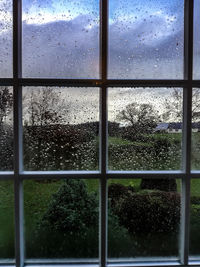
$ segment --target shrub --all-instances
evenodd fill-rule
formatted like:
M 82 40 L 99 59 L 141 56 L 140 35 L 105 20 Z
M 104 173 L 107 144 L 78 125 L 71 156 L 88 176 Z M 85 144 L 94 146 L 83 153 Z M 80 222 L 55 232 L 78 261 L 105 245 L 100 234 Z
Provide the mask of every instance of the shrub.
M 110 199 L 111 203 L 111 207 L 114 207 L 121 197 L 123 197 L 127 195 L 128 193 L 129 195 L 129 190 L 134 191 L 134 188 L 130 186 L 127 187 L 127 186 L 121 184 L 115 183 L 113 183 L 109 185 L 108 190 L 108 198 Z
M 177 191 L 177 187 L 176 180 L 174 179 L 142 179 L 140 187 L 141 187 L 141 189 L 158 190 L 170 192 L 175 192 Z
M 171 143 L 169 139 L 167 138 L 159 138 L 155 140 L 154 141 L 154 147 L 153 147 L 155 155 L 159 157 L 160 157 L 160 153 L 161 154 L 165 153 L 164 154 L 168 152 L 172 144 Z
M 98 210 L 99 212 L 98 204 L 98 200 L 96 194 L 88 192 L 85 182 L 79 179 L 75 180 L 71 179 L 67 179 L 57 192 L 53 195 L 48 208 L 45 214 L 42 219 L 41 226 L 49 228 L 56 231 L 68 234 L 75 234 L 82 235 L 91 227 L 96 227 L 98 224 Z
M 58 125 L 40 126 L 29 126 L 25 127 L 24 132 L 24 164 L 26 169 L 33 170 L 43 170 L 78 169 L 82 169 L 82 158 L 78 155 L 82 152 L 79 153 L 80 149 L 84 147 L 84 152 L 94 150 L 92 141 L 94 137 L 91 133 L 81 128 L 70 125 L 66 125 L 56 124 Z
M 200 205 L 200 197 L 198 196 L 191 196 L 191 204 L 195 204 Z
M 13 130 L 11 126 L 2 123 L 0 126 L 0 151 L 1 149 L 0 158 L 0 170 L 3 171 L 9 171 L 13 169 Z
M 120 198 L 120 199 L 114 210 L 115 213 L 119 218 L 120 225 L 124 226 L 131 233 L 138 233 L 161 232 L 165 232 L 176 231 L 178 225 L 180 220 L 180 196 L 178 193 L 166 192 L 156 191 L 158 192 L 146 191 L 141 191 L 138 193 L 130 193 Z

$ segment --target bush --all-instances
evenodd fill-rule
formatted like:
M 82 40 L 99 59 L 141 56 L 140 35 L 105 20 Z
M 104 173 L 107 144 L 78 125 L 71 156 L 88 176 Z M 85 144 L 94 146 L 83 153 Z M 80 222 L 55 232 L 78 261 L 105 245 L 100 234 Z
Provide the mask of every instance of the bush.
M 155 155 L 156 156 L 160 157 L 160 154 L 167 153 L 168 153 L 171 146 L 172 145 L 169 139 L 167 138 L 158 138 L 160 139 L 155 139 L 153 143 L 154 143 L 154 147 L 153 147 Z
M 177 191 L 177 187 L 176 180 L 174 179 L 142 179 L 140 187 L 141 187 L 141 189 L 158 190 L 170 192 L 175 192 Z
M 198 196 L 191 196 L 191 204 L 195 204 L 200 205 L 200 197 Z
M 111 207 L 114 207 L 121 197 L 123 197 L 127 195 L 128 193 L 129 195 L 129 190 L 133 192 L 134 190 L 134 188 L 130 186 L 127 187 L 127 186 L 121 184 L 115 183 L 113 183 L 109 185 L 108 190 L 108 198 L 110 199 L 111 203 Z
M 114 212 L 119 218 L 120 225 L 124 226 L 130 233 L 138 233 L 161 232 L 165 232 L 176 231 L 180 220 L 180 196 L 178 193 L 166 192 L 156 191 L 158 192 L 146 191 L 141 191 L 138 193 L 131 193 L 130 190 L 128 195 L 122 196 L 115 207 Z
M 9 171 L 13 170 L 13 130 L 11 126 L 2 123 L 0 126 L 0 151 L 1 149 L 0 158 L 0 170 L 3 171 Z
M 91 227 L 97 227 L 98 223 L 98 210 L 99 212 L 98 204 L 98 200 L 96 194 L 88 192 L 85 182 L 81 180 L 68 179 L 60 188 L 57 193 L 53 195 L 46 213 L 45 214 L 42 219 L 41 226 L 49 228 L 56 231 L 68 234 L 75 234 L 82 235 Z
M 70 125 L 66 125 L 56 124 L 58 125 L 40 126 L 29 126 L 25 127 L 24 132 L 24 164 L 26 169 L 31 170 L 47 170 L 74 169 L 82 169 L 83 162 L 82 161 L 82 157 L 79 155 L 84 148 L 84 152 L 90 151 L 88 153 L 92 152 L 94 154 L 95 147 L 92 141 L 94 137 L 91 133 L 81 128 Z M 87 165 L 85 169 L 88 169 Z

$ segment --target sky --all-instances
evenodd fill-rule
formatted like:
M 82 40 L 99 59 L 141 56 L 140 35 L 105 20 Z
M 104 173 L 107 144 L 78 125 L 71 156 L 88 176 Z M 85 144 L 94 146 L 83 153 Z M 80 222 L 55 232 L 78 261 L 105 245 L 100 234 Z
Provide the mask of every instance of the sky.
M 41 78 L 99 78 L 99 0 L 23 0 L 23 12 L 22 16 L 23 24 L 23 39 L 22 43 L 23 49 L 23 62 L 22 67 L 23 77 Z M 118 79 L 183 79 L 183 24 L 184 0 L 109 0 L 109 33 L 108 56 L 108 77 Z M 0 0 L 0 77 L 12 77 L 12 9 L 11 0 Z M 195 23 L 195 58 L 194 62 L 195 68 L 195 77 L 198 77 L 200 68 L 200 31 L 197 23 Z M 198 15 L 200 11 L 200 0 L 195 0 L 195 22 L 198 21 Z
M 25 77 L 37 77 L 84 78 L 99 78 L 99 0 L 23 0 L 23 12 L 22 16 L 23 24 L 23 73 Z M 183 65 L 183 0 L 147 0 L 141 1 L 137 0 L 109 0 L 109 78 L 136 79 L 167 78 L 182 79 Z M 0 76 L 11 76 L 11 67 L 12 31 L 11 0 L 2 0 L 0 4 L 0 42 L 3 48 L 0 54 Z

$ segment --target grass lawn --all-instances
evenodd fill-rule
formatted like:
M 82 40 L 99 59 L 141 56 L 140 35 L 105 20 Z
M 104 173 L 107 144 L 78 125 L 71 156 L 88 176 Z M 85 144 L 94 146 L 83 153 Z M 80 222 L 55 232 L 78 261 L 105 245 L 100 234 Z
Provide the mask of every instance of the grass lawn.
M 57 192 L 63 182 L 63 181 L 54 179 L 56 180 L 52 182 L 48 181 L 43 182 L 39 181 L 24 181 L 24 204 L 25 226 L 25 240 L 27 255 L 31 255 L 31 251 L 35 246 L 36 250 L 38 245 L 34 243 L 35 228 L 45 212 L 51 199 L 53 194 Z M 0 258 L 14 258 L 14 207 L 13 203 L 14 199 L 13 186 L 12 182 L 2 182 L 0 184 L 0 212 L 1 216 L 0 225 Z M 124 237 L 113 228 L 116 234 L 121 237 L 121 240 L 113 239 L 114 245 L 112 255 L 116 253 L 120 250 L 128 253 L 134 251 L 133 240 L 137 243 L 142 245 L 141 249 L 145 251 L 145 243 L 151 246 L 152 236 L 146 237 L 133 237 L 133 239 L 124 234 Z M 152 143 L 133 142 L 116 137 L 109 137 L 109 144 L 114 147 L 142 146 L 147 148 L 152 146 Z M 200 230 L 200 224 L 196 223 L 200 220 L 200 211 L 193 220 L 191 225 L 193 242 L 196 246 L 193 251 L 199 250 L 195 248 L 199 246 L 196 237 L 200 238 L 197 234 Z M 152 136 L 154 140 L 159 139 L 167 139 L 171 142 L 181 142 L 181 134 L 153 134 Z M 108 184 L 113 183 L 119 183 L 125 185 L 130 185 L 139 188 L 141 180 L 137 179 L 132 180 L 126 179 L 113 179 L 108 181 Z M 191 195 L 193 196 L 200 197 L 200 180 L 191 180 Z M 85 180 L 89 191 L 99 191 L 99 180 Z M 158 240 L 163 239 L 163 246 L 170 246 L 169 244 L 174 242 L 174 237 L 176 240 L 178 236 L 172 237 L 170 242 L 169 236 L 158 235 L 154 238 Z M 200 161 L 198 161 L 200 154 L 198 150 L 193 150 L 193 159 L 192 166 L 200 166 Z M 193 133 L 193 146 L 199 144 L 200 144 L 200 133 Z M 115 161 L 111 163 L 117 165 L 116 168 L 122 164 L 123 164 L 123 157 L 119 154 L 117 158 L 118 162 Z M 200 202 L 195 204 L 197 209 L 200 210 Z M 131 162 L 133 157 L 129 157 L 129 165 L 135 164 Z M 177 182 L 179 192 L 182 190 L 179 182 Z M 53 236 L 49 242 L 53 244 Z M 137 164 L 141 159 L 142 158 L 137 158 Z M 143 242 L 146 238 L 149 242 Z M 148 255 L 149 252 L 148 247 L 146 249 Z
M 119 137 L 109 137 L 108 142 L 109 146 L 108 151 L 109 156 L 108 159 L 108 165 L 109 169 L 114 170 L 177 170 L 181 168 L 181 140 L 182 136 L 181 133 L 175 133 L 173 134 L 145 134 L 140 136 L 136 136 L 134 141 L 125 140 Z
M 1 181 L 0 184 L 0 258 L 10 258 L 10 259 L 14 258 L 15 253 L 14 246 L 14 198 L 13 183 L 9 181 Z

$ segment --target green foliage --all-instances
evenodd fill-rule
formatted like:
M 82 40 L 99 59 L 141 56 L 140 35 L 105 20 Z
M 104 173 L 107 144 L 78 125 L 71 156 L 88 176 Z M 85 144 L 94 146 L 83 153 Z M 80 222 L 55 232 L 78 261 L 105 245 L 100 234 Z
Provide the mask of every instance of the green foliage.
M 112 196 L 114 200 L 111 199 L 113 213 L 118 216 L 120 225 L 124 227 L 131 233 L 138 233 L 161 232 L 165 232 L 176 231 L 178 227 L 180 220 L 180 194 L 173 192 L 168 192 L 154 191 L 144 190 L 136 193 L 132 191 L 127 189 L 125 193 L 125 188 L 120 191 L 118 187 L 115 195 L 112 191 Z
M 3 171 L 8 171 L 13 170 L 13 132 L 12 127 L 3 123 L 1 124 L 0 125 L 0 164 L 0 170 Z
M 153 149 L 156 157 L 157 155 L 157 158 L 160 154 L 169 152 L 170 149 L 172 145 L 172 141 L 171 143 L 170 140 L 167 138 L 163 139 L 165 138 L 158 138 L 160 139 L 156 138 L 158 139 L 154 140 L 154 145 Z
M 141 184 L 141 189 L 158 190 L 169 192 L 175 192 L 177 191 L 177 187 L 176 180 L 174 179 L 170 179 L 164 178 L 166 179 L 142 179 Z
M 122 199 L 125 195 L 129 194 L 129 190 L 130 192 L 134 192 L 134 187 L 130 186 L 126 186 L 122 184 L 116 183 L 111 183 L 108 188 L 108 198 L 110 199 L 111 203 L 111 207 L 113 207 L 117 204 L 120 199 L 121 197 Z
M 6 118 L 7 115 L 11 112 L 13 103 L 13 96 L 8 87 L 5 87 L 0 89 L 0 126 Z
M 89 132 L 84 129 L 80 129 L 78 126 L 66 125 L 59 125 L 39 126 L 29 126 L 25 127 L 24 132 L 24 160 L 25 168 L 29 170 L 60 170 L 67 169 L 79 170 L 83 168 L 88 169 L 96 167 L 97 163 L 97 154 L 98 152 L 95 145 L 94 136 Z M 87 160 L 89 158 L 88 154 L 92 158 L 92 162 L 88 163 Z M 90 168 L 90 165 L 95 166 Z
M 191 203 L 194 200 L 195 204 L 192 203 L 191 205 L 190 224 L 191 225 L 190 230 L 190 251 L 191 255 L 198 255 L 199 253 L 199 247 L 200 233 L 199 229 L 200 223 L 200 201 L 197 202 L 197 199 L 193 200 L 195 199 L 191 199 Z
M 57 193 L 53 194 L 50 202 L 46 212 L 42 219 L 42 226 L 47 227 L 55 231 L 55 230 L 64 234 L 76 234 L 81 235 L 85 233 L 90 227 L 94 227 L 98 225 L 98 210 L 99 212 L 97 196 L 93 192 L 89 193 L 86 186 L 85 182 L 79 179 L 75 180 L 71 179 L 67 179 L 63 185 L 60 188 Z
M 198 196 L 192 195 L 191 198 L 191 204 L 195 204 L 200 205 L 200 197 Z

